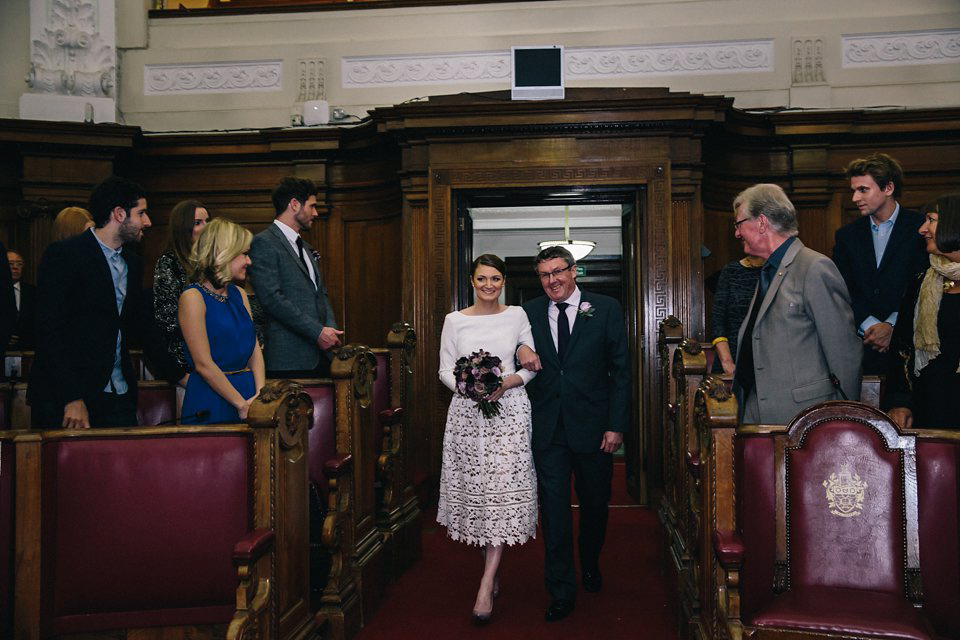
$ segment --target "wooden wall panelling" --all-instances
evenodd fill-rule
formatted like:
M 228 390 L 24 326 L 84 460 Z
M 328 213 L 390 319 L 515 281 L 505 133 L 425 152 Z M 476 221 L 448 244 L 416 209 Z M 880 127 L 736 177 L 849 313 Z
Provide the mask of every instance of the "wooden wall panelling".
M 430 368 L 435 359 L 431 352 L 439 348 L 439 328 L 435 327 L 435 317 L 429 282 L 433 248 L 429 204 L 431 184 L 424 170 L 411 171 L 406 168 L 401 176 L 403 193 L 402 214 L 402 312 L 400 317 L 409 318 L 418 335 L 418 347 L 414 356 L 413 386 L 416 391 L 410 404 L 412 410 L 408 416 L 409 438 L 412 448 L 410 457 L 415 488 L 422 499 L 426 500 L 433 487 L 430 483 L 433 435 L 432 427 L 439 419 L 436 414 L 439 394 L 436 367 Z
M 82 124 L 45 122 L 25 120 L 0 120 L 0 169 L 3 173 L 0 183 L 0 234 L 9 246 L 16 246 L 26 260 L 26 280 L 35 282 L 36 270 L 43 252 L 49 242 L 49 230 L 53 218 L 65 205 L 86 205 L 91 187 L 115 171 L 122 171 L 128 166 L 135 139 L 139 132 L 137 128 L 106 124 L 93 126 Z
M 325 253 L 330 257 L 331 271 L 339 274 L 339 281 L 328 282 L 328 288 L 341 299 L 337 308 L 343 310 L 338 318 L 348 341 L 383 346 L 384 337 L 402 313 L 402 204 L 398 177 L 399 155 L 396 148 L 380 144 L 370 144 L 358 149 L 350 149 L 329 164 L 327 177 L 330 214 Z

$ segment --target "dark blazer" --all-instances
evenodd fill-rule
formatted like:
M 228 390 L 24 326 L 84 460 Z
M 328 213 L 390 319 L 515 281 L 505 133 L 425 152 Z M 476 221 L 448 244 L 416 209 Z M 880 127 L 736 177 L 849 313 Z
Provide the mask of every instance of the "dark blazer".
M 7 251 L 4 245 L 0 241 L 0 356 L 1 358 L 14 328 L 16 316 L 16 305 L 12 277 L 7 256 Z M 4 374 L 0 369 L 0 378 Z
M 32 402 L 49 402 L 62 405 L 75 400 L 94 397 L 105 389 L 112 375 L 118 330 L 121 332 L 121 360 L 122 370 L 132 392 L 137 392 L 137 378 L 129 354 L 131 340 L 138 339 L 147 356 L 170 381 L 177 381 L 185 372 L 171 361 L 157 333 L 142 285 L 143 266 L 141 258 L 127 247 L 121 253 L 128 265 L 127 290 L 122 312 L 118 314 L 114 287 L 109 265 L 96 238 L 88 231 L 48 246 L 42 258 L 38 276 L 36 353 L 28 388 L 28 399 Z
M 318 368 L 321 358 L 331 359 L 332 355 L 318 346 L 317 340 L 324 327 L 337 327 L 334 314 L 310 246 L 304 241 L 305 258 L 311 261 L 316 275 L 316 287 L 310 279 L 308 271 L 293 248 L 275 224 L 270 224 L 268 228 L 254 237 L 250 251 L 252 283 L 258 300 L 266 315 L 265 350 L 266 370 L 271 371 L 304 371 Z
M 20 307 L 16 315 L 17 321 L 12 333 L 20 338 L 15 349 L 22 350 L 28 350 L 33 349 L 35 336 L 37 293 L 36 287 L 21 280 L 20 285 Z
M 532 406 L 532 445 L 534 450 L 544 450 L 551 442 L 561 410 L 564 418 L 564 425 L 571 448 L 579 453 L 591 453 L 599 450 L 605 431 L 626 432 L 630 420 L 631 370 L 627 354 L 627 344 L 623 313 L 618 302 L 609 297 L 581 290 L 581 305 L 587 301 L 594 309 L 593 316 L 578 315 L 574 323 L 564 360 L 560 361 L 551 335 L 547 313 L 550 298 L 541 296 L 524 305 L 536 347 L 543 368 L 526 387 Z
M 884 322 L 890 314 L 898 310 L 907 284 L 914 274 L 928 267 L 928 256 L 923 238 L 917 232 L 923 221 L 923 215 L 916 211 L 901 207 L 879 267 L 876 262 L 869 216 L 863 216 L 836 231 L 833 258 L 847 286 L 851 299 L 856 328 L 870 315 Z M 885 374 L 887 356 L 868 347 L 864 349 L 864 374 Z
M 951 307 L 945 308 L 942 301 L 938 316 L 938 330 L 944 351 L 921 371 L 919 376 L 914 374 L 916 349 L 914 343 L 915 324 L 914 316 L 921 287 L 926 271 L 914 275 L 908 284 L 900 308 L 900 313 L 891 343 L 888 367 L 879 407 L 885 411 L 898 407 L 908 408 L 913 413 L 913 428 L 957 428 L 960 424 L 955 401 L 960 393 L 960 376 L 957 372 L 956 352 L 946 346 L 943 331 L 945 327 L 958 327 L 960 319 L 946 315 Z M 946 294 L 942 297 L 946 299 L 950 296 Z

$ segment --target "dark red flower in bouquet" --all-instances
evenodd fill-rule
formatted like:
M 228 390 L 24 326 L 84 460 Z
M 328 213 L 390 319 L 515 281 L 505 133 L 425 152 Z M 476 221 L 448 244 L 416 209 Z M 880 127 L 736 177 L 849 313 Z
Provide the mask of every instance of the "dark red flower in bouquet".
M 499 414 L 501 407 L 499 401 L 491 402 L 486 398 L 501 385 L 501 359 L 483 350 L 479 350 L 469 355 L 460 358 L 455 362 L 454 373 L 458 393 L 476 402 L 481 413 L 488 419 Z

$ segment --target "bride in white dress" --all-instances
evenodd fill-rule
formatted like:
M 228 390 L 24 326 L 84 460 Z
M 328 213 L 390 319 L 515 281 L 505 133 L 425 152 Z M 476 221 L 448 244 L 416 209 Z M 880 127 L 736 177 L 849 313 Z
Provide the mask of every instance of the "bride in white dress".
M 437 521 L 446 527 L 452 539 L 480 546 L 484 549 L 484 571 L 473 612 L 476 625 L 489 622 L 499 587 L 497 576 L 504 545 L 522 544 L 537 533 L 537 487 L 531 447 L 531 407 L 524 386 L 536 373 L 515 367 L 515 352 L 520 344 L 535 348 L 526 314 L 521 307 L 501 305 L 499 299 L 505 281 L 503 260 L 493 254 L 483 254 L 473 262 L 471 280 L 475 295 L 475 304 L 447 315 L 442 329 L 439 377 L 454 394 L 448 412 L 443 443 L 442 466 Z M 498 416 L 484 418 L 476 402 L 456 392 L 454 369 L 457 359 L 481 349 L 501 358 L 502 385 L 487 398 L 492 402 L 499 401 L 501 408 Z

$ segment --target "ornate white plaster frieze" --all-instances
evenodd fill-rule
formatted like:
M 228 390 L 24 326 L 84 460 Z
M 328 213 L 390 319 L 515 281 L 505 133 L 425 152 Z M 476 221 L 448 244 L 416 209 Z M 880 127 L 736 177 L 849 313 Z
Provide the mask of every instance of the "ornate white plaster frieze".
M 842 68 L 854 68 L 955 63 L 960 62 L 960 29 L 948 30 L 846 35 L 842 37 Z
M 773 40 L 756 40 L 707 43 L 593 48 L 567 48 L 565 52 L 566 78 L 624 77 L 755 72 L 772 71 L 774 67 Z M 461 54 L 443 54 L 412 56 L 356 56 L 342 58 L 342 83 L 344 88 L 358 88 L 391 85 L 421 85 L 471 83 L 503 83 L 511 78 L 510 51 Z
M 282 60 L 262 60 L 237 62 L 144 65 L 144 95 L 154 95 L 249 92 L 254 91 L 278 91 L 282 89 Z
M 31 63 L 25 80 L 31 93 L 52 94 L 91 97 L 111 97 L 115 96 L 116 72 L 114 6 L 112 0 L 31 0 Z
M 673 75 L 705 75 L 773 71 L 774 67 L 773 40 L 722 42 L 599 48 L 566 49 L 566 77 L 625 77 Z
M 484 53 L 444 54 L 416 56 L 368 56 L 346 57 L 342 58 L 342 83 L 345 88 L 351 88 L 393 85 L 422 85 L 468 83 L 472 84 L 510 81 L 510 52 L 488 52 Z

